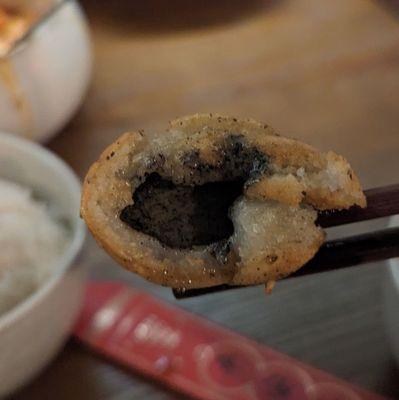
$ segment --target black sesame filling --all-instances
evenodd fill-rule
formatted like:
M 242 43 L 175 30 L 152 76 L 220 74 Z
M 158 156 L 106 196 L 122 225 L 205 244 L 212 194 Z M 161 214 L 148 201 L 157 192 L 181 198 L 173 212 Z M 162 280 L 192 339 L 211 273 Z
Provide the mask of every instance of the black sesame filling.
M 234 230 L 233 224 L 228 215 L 229 208 L 235 200 L 242 192 L 243 182 L 239 180 L 220 182 L 211 182 L 196 186 L 176 185 L 169 180 L 163 179 L 158 173 L 152 173 L 135 191 L 133 196 L 134 204 L 125 207 L 120 215 L 121 220 L 133 228 L 156 238 L 168 246 L 174 248 L 189 248 L 196 245 L 207 245 L 229 237 L 233 234 Z
M 220 149 L 221 161 L 217 166 L 206 164 L 200 160 L 199 153 L 195 151 L 185 154 L 182 160 L 183 167 L 190 169 L 190 181 L 183 184 L 176 184 L 172 181 L 162 176 L 162 165 L 155 163 L 156 171 L 149 172 L 145 180 L 134 191 L 132 196 L 134 203 L 125 207 L 121 212 L 120 219 L 134 229 L 154 237 L 167 246 L 181 249 L 219 243 L 223 244 L 222 248 L 228 247 L 228 240 L 234 232 L 234 227 L 229 215 L 229 209 L 234 202 L 243 192 L 244 185 L 266 171 L 267 167 L 267 157 L 257 149 L 253 147 L 246 146 L 241 136 L 231 135 L 223 144 Z M 163 155 L 158 155 L 156 159 L 163 159 Z

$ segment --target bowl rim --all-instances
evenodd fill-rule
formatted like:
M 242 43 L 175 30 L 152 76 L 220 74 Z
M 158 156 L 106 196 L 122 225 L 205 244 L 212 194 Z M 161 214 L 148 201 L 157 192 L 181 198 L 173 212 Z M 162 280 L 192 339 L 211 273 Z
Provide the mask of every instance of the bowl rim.
M 391 279 L 393 283 L 396 287 L 399 292 L 399 258 L 392 258 L 388 260 L 389 270 L 389 271 L 391 275 Z M 399 224 L 399 214 L 398 216 L 394 216 L 389 219 L 388 227 L 397 227 Z
M 0 316 L 0 333 L 6 329 L 16 321 L 22 317 L 44 299 L 52 290 L 63 277 L 72 264 L 81 249 L 83 245 L 86 234 L 86 229 L 84 224 L 78 213 L 74 220 L 74 227 L 72 237 L 66 248 L 55 263 L 54 273 L 35 291 L 9 310 Z M 80 180 L 70 167 L 62 159 L 46 148 L 36 143 L 14 135 L 0 131 L 0 143 L 5 143 L 23 151 L 31 154 L 46 166 L 56 171 L 62 176 L 66 183 L 67 190 L 71 192 L 72 196 L 76 197 L 77 203 L 80 203 L 81 184 Z

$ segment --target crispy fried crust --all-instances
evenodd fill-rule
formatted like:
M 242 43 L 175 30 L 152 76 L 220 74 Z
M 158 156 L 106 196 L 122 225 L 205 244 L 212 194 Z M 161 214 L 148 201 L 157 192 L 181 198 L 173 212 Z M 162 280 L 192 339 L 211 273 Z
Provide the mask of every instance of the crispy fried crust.
M 199 114 L 171 121 L 169 131 L 163 135 L 145 135 L 141 133 L 126 133 L 104 151 L 97 162 L 92 165 L 84 181 L 81 208 L 81 213 L 96 240 L 115 260 L 127 269 L 155 283 L 178 288 L 206 287 L 221 284 L 252 284 L 273 281 L 292 273 L 314 256 L 324 239 L 324 233 L 314 225 L 317 214 L 312 207 L 322 210 L 348 208 L 355 204 L 364 207 L 366 202 L 357 177 L 345 159 L 332 152 L 324 154 L 310 146 L 294 140 L 280 137 L 268 126 L 250 119 L 244 120 L 212 114 Z M 154 238 L 131 228 L 119 219 L 119 213 L 127 205 L 132 203 L 132 192 L 138 184 L 137 176 L 144 176 L 150 161 L 161 152 L 166 158 L 163 172 L 175 181 L 184 180 L 188 172 L 181 166 L 180 157 L 182 153 L 195 149 L 203 162 L 216 165 L 219 157 L 216 144 L 232 133 L 241 135 L 247 142 L 267 155 L 270 165 L 268 172 L 246 186 L 244 196 L 232 209 L 235 231 L 232 241 L 232 247 L 226 261 L 222 263 L 215 258 L 209 246 L 198 246 L 192 249 L 177 250 L 166 247 Z M 254 235 L 248 224 L 258 225 L 257 230 L 263 234 Z M 275 237 L 282 237 L 282 243 L 273 241 Z M 283 228 L 291 233 L 285 236 Z

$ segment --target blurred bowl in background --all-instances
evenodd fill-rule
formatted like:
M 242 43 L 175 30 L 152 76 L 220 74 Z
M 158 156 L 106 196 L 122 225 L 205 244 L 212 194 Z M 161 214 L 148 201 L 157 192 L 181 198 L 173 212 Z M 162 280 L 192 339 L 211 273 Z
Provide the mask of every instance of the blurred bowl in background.
M 389 339 L 398 364 L 399 366 L 399 258 L 389 259 L 389 266 L 386 275 L 383 288 L 384 298 L 384 310 L 386 327 Z M 390 220 L 389 227 L 399 226 L 399 217 L 395 217 Z
M 86 273 L 85 268 L 79 264 L 77 257 L 81 250 L 85 235 L 85 227 L 79 216 L 80 192 L 80 182 L 68 166 L 51 152 L 36 144 L 12 135 L 0 133 L 0 177 L 31 188 L 56 208 L 58 213 L 70 228 L 70 239 L 65 250 L 60 255 L 52 267 L 51 276 L 32 294 L 9 311 L 0 316 L 0 397 L 4 396 L 30 380 L 53 358 L 68 336 L 79 311 L 82 299 Z
M 45 141 L 59 131 L 69 120 L 76 111 L 82 100 L 89 82 L 91 70 L 91 53 L 89 36 L 86 20 L 78 3 L 73 0 L 49 0 L 50 11 L 38 20 L 21 40 L 18 40 L 12 50 L 0 59 L 0 130 L 10 132 L 37 141 Z M 20 0 L 12 1 L 15 6 L 21 2 L 21 7 L 34 7 L 35 0 L 28 2 Z M 5 1 L 4 7 L 8 4 L 10 0 L 0 0 L 0 6 Z

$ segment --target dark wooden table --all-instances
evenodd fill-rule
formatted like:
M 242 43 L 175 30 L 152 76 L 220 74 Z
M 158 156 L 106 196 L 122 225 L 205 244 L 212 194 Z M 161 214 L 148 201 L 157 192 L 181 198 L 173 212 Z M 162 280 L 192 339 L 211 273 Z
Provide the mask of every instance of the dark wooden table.
M 213 111 L 243 116 L 251 116 L 269 123 L 280 132 L 303 139 L 322 149 L 333 149 L 347 156 L 367 187 L 397 182 L 399 166 L 399 26 L 396 17 L 375 1 L 345 0 L 326 2 L 315 0 L 187 1 L 129 1 L 85 0 L 83 4 L 88 14 L 93 34 L 95 62 L 92 86 L 78 115 L 48 146 L 69 162 L 81 177 L 103 148 L 123 131 L 140 128 L 162 129 L 168 120 L 176 116 L 199 111 Z M 399 398 L 399 372 L 388 345 L 383 322 L 382 289 L 387 265 L 380 263 L 309 277 L 287 280 L 279 283 L 271 296 L 265 297 L 261 288 L 250 288 L 181 301 L 180 305 L 274 348 L 379 393 Z M 70 339 L 56 359 L 36 380 L 13 397 L 18 400 L 33 399 L 172 399 L 178 396 L 93 354 Z M 88 238 L 85 250 L 85 261 L 90 265 L 92 279 L 119 279 L 175 302 L 169 290 L 152 285 L 121 269 Z

